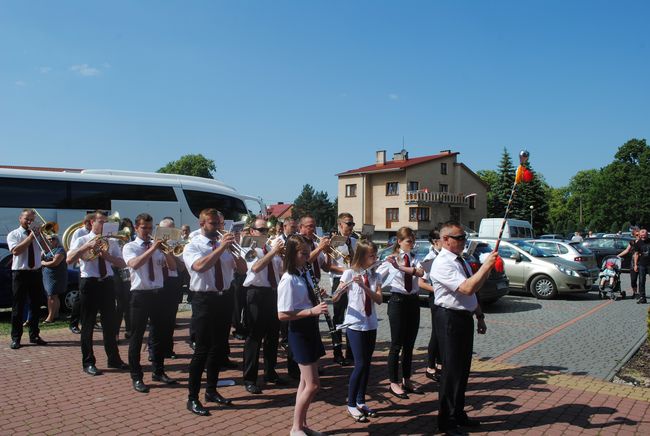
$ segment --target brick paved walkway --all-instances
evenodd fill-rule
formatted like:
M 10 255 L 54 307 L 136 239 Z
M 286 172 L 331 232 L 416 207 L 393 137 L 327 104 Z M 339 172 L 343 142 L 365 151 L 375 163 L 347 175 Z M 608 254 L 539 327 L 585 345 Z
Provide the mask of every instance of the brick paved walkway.
M 178 386 L 167 387 L 151 381 L 148 367 L 144 379 L 152 388 L 150 394 L 139 394 L 132 390 L 128 373 L 106 369 L 106 362 L 100 342 L 96 342 L 98 367 L 105 370 L 104 375 L 92 378 L 81 371 L 79 337 L 65 330 L 44 332 L 44 338 L 51 343 L 46 347 L 25 346 L 17 351 L 9 350 L 7 337 L 0 337 L 1 434 L 220 434 L 289 434 L 296 384 L 280 389 L 264 389 L 264 394 L 251 398 L 241 385 L 219 389 L 222 394 L 234 400 L 236 406 L 230 409 L 212 408 L 212 417 L 199 418 L 185 410 L 187 391 L 187 365 L 191 350 L 186 346 L 188 314 L 180 314 L 175 347 L 180 359 L 168 362 L 168 373 L 182 382 Z M 519 367 L 487 360 L 475 360 L 468 390 L 468 413 L 484 421 L 481 431 L 496 434 L 508 432 L 516 434 L 650 434 L 650 418 L 644 419 L 650 403 L 650 389 L 616 385 L 592 378 L 565 374 L 545 368 L 530 366 Z M 423 376 L 425 354 L 419 352 L 416 356 L 414 381 L 423 384 L 428 394 L 401 401 L 386 393 L 386 363 L 387 343 L 379 343 L 372 371 L 368 404 L 380 412 L 380 416 L 366 424 L 355 423 L 345 414 L 345 399 L 349 369 L 331 365 L 330 354 L 323 361 L 326 373 L 322 378 L 323 388 L 310 410 L 309 426 L 333 434 L 363 434 L 384 435 L 433 433 L 437 403 L 436 385 Z M 242 341 L 232 341 L 233 359 L 241 364 Z M 224 375 L 241 383 L 241 371 L 227 371 Z M 124 360 L 127 355 L 126 344 L 119 347 Z M 281 358 L 279 373 L 286 375 L 285 365 Z

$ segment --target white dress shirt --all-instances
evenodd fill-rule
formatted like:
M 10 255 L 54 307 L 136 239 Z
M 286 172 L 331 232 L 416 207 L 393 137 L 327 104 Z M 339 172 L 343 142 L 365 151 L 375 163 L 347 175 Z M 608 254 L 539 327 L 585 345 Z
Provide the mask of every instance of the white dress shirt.
M 377 330 L 378 324 L 375 303 L 359 284 L 352 283 L 348 291 L 348 304 L 344 324 L 351 324 L 346 328 L 358 331 L 364 331 Z M 368 272 L 369 287 L 374 292 L 377 286 L 381 284 L 381 278 L 378 273 Z M 348 268 L 341 277 L 341 282 L 349 282 L 357 275 L 362 275 L 366 271 L 354 271 Z M 365 312 L 365 303 L 366 299 L 371 299 L 371 315 L 367 316 Z
M 476 294 L 468 295 L 461 294 L 458 290 L 459 286 L 468 279 L 465 269 L 472 275 L 471 269 L 464 260 L 461 259 L 465 266 L 464 270 L 462 263 L 457 260 L 459 256 L 444 248 L 443 248 L 433 262 L 431 270 L 430 277 L 434 292 L 435 299 L 434 304 L 448 309 L 474 311 L 478 304 Z
M 293 275 L 285 272 L 281 278 L 278 287 L 278 293 L 277 308 L 278 312 L 289 312 L 307 309 L 314 307 L 309 296 L 310 291 L 304 278 L 299 275 Z M 309 273 L 307 273 L 307 280 L 311 280 Z
M 212 241 L 201 233 L 192 238 L 190 242 L 186 244 L 183 253 L 183 259 L 190 275 L 190 290 L 196 292 L 215 292 L 219 291 L 216 286 L 215 279 L 215 267 L 209 269 L 203 272 L 198 272 L 192 269 L 192 265 L 200 259 L 210 254 L 213 250 Z M 224 287 L 221 291 L 225 291 L 229 288 L 234 277 L 234 271 L 236 267 L 235 260 L 231 252 L 227 250 L 220 255 L 221 265 L 221 269 Z M 216 247 L 219 247 L 219 242 L 216 242 Z
M 32 245 L 34 252 L 34 265 L 31 269 L 29 266 L 29 247 L 26 248 L 21 254 L 13 256 L 12 265 L 12 270 L 38 270 L 41 266 L 41 256 L 42 250 L 35 240 L 33 240 Z M 20 227 L 10 232 L 7 236 L 7 242 L 9 250 L 13 250 L 14 247 L 28 237 L 28 232 L 24 228 Z
M 113 270 L 109 261 L 98 257 L 92 260 L 85 260 L 81 257 L 79 257 L 80 273 L 80 278 L 101 278 L 99 270 L 99 262 L 103 260 L 106 264 L 106 275 L 103 277 L 109 277 L 113 276 Z M 84 236 L 79 237 L 71 245 L 70 250 L 76 250 L 95 237 L 96 236 L 92 231 Z M 121 250 L 117 241 L 113 239 L 108 239 L 109 248 L 108 253 L 112 256 L 122 258 Z
M 417 295 L 419 290 L 418 281 L 419 278 L 414 274 L 411 275 L 412 287 L 410 293 L 405 290 L 404 283 L 404 279 L 406 274 L 393 267 L 388 261 L 384 261 L 377 269 L 377 273 L 381 275 L 383 280 L 389 276 L 393 276 L 392 280 L 386 285 L 390 288 L 390 292 L 398 293 L 408 295 Z M 415 268 L 421 268 L 420 262 L 412 253 L 408 253 L 410 267 Z M 400 249 L 396 257 L 399 265 L 404 265 L 404 263 L 406 253 Z
M 84 227 L 86 226 L 83 226 L 74 231 L 73 233 L 70 240 L 70 247 L 79 237 L 84 236 L 90 233 L 91 232 Z
M 264 252 L 262 248 L 254 248 L 258 256 L 253 261 L 247 262 L 248 270 L 243 286 L 248 287 L 252 286 L 255 287 L 271 287 L 271 284 L 268 278 L 268 273 L 269 265 L 272 265 L 276 281 L 275 280 L 276 285 L 279 284 L 282 270 L 282 258 L 278 255 L 274 255 L 268 265 L 264 268 L 256 273 L 252 271 L 252 267 L 262 258 L 265 256 Z
M 344 262 L 342 257 L 338 256 L 335 260 L 332 260 L 332 265 L 342 268 L 347 269 L 351 267 Z M 342 246 L 334 247 L 336 249 L 340 251 L 345 254 L 345 253 L 350 254 L 347 245 L 343 244 Z M 356 250 L 357 239 L 355 238 L 349 237 L 350 242 L 352 250 Z M 342 274 L 331 272 L 330 275 L 332 279 L 336 278 L 340 278 Z M 349 257 L 352 259 L 352 256 Z
M 150 258 L 153 263 L 154 280 L 151 280 L 149 274 L 149 258 L 140 268 L 135 269 L 128 267 L 130 273 L 131 287 L 131 291 L 138 290 L 149 290 L 162 288 L 164 283 L 163 267 L 166 266 L 166 261 L 165 256 L 160 250 L 156 250 Z M 142 255 L 149 249 L 145 247 L 145 241 L 138 237 L 135 240 L 124 245 L 123 250 L 123 255 L 124 261 L 128 263 L 130 260 Z M 149 241 L 149 244 L 153 244 L 153 241 Z

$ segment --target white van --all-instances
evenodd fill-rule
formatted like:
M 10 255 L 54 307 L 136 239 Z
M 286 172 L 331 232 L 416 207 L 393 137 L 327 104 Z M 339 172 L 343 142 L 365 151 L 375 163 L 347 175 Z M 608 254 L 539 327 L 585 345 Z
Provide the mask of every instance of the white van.
M 245 213 L 257 214 L 266 210 L 261 198 L 241 194 L 221 181 L 190 176 L 117 170 L 74 170 L 22 169 L 0 167 L 0 240 L 5 241 L 8 233 L 18 227 L 18 216 L 23 208 L 36 209 L 45 220 L 58 222 L 60 235 L 72 224 L 82 220 L 87 211 L 97 210 L 118 211 L 121 217 L 134 219 L 139 213 L 148 212 L 156 222 L 167 216 L 172 217 L 178 226 L 188 224 L 193 229 L 198 229 L 198 214 L 202 209 L 210 207 L 220 210 L 228 220 L 240 221 Z
M 534 232 L 530 222 L 523 220 L 511 219 L 507 219 L 503 234 L 503 238 L 534 238 Z M 503 218 L 486 218 L 481 220 L 479 231 L 479 238 L 497 238 L 503 222 Z

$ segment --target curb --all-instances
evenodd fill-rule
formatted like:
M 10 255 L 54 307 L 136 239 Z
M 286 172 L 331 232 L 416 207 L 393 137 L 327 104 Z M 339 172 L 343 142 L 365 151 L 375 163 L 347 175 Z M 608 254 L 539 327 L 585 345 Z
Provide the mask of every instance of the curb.
M 612 382 L 614 378 L 618 372 L 631 358 L 639 349 L 644 342 L 646 341 L 647 337 L 647 332 L 636 342 L 626 354 L 609 373 L 605 376 L 604 380 L 607 381 Z

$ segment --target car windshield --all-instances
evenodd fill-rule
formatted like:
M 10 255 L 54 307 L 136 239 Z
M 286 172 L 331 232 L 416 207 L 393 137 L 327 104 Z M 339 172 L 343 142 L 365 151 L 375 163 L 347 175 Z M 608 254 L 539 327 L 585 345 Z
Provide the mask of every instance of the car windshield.
M 575 249 L 581 254 L 586 255 L 591 255 L 594 253 L 586 247 L 577 242 L 574 243 L 570 243 L 569 245 Z
M 510 240 L 509 242 L 514 245 L 530 254 L 535 257 L 544 258 L 553 257 L 555 256 L 542 249 L 534 246 L 524 241 L 514 240 Z

